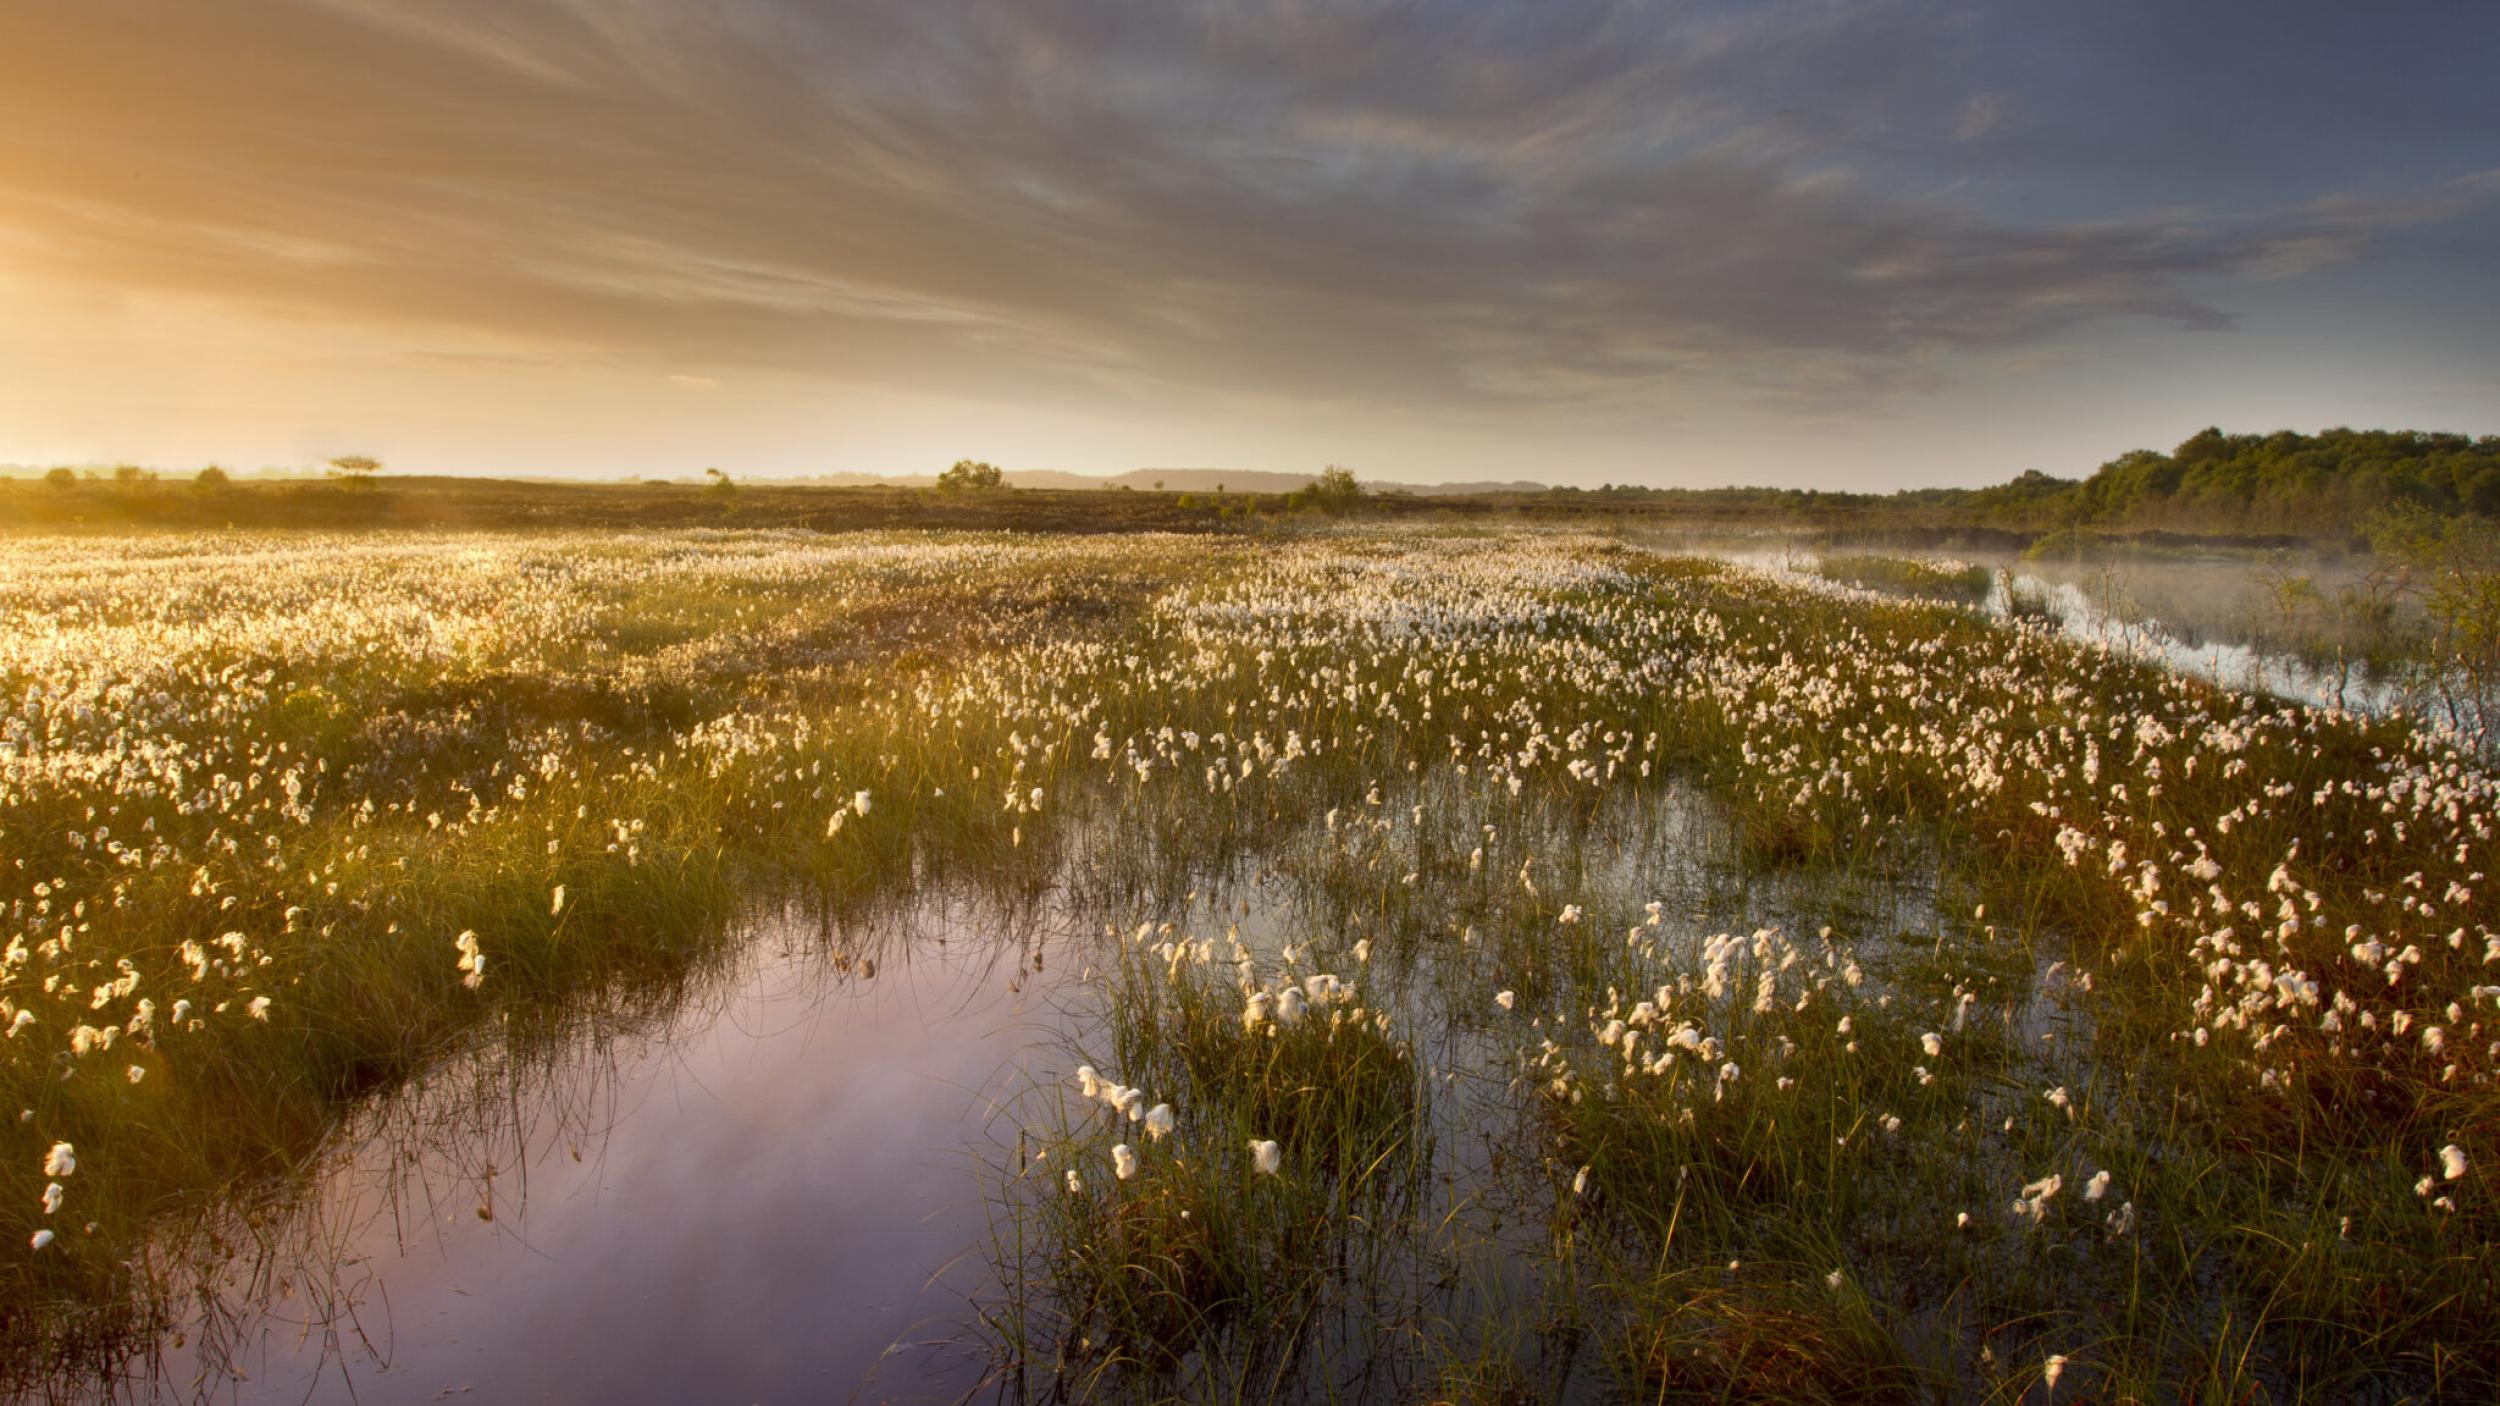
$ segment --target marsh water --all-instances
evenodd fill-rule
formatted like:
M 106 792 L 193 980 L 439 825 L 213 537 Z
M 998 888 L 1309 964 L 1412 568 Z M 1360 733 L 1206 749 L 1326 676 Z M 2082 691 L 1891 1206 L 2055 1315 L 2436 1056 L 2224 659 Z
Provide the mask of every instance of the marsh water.
M 283 1216 L 286 1232 L 222 1268 L 205 1301 L 118 1385 L 131 1398 L 231 1401 L 943 1401 L 1050 1397 L 1049 1372 L 1021 1377 L 982 1324 L 1000 1305 L 1003 1170 L 1021 1165 L 1020 1126 L 1047 1121 L 1087 1043 L 1091 970 L 1146 913 L 1183 933 L 1237 935 L 1264 959 L 1320 930 L 1392 940 L 1390 922 L 1326 908 L 1307 866 L 1326 835 L 1302 835 L 1303 876 L 1248 866 L 1162 900 L 1106 901 L 1080 874 L 1020 908 L 935 896 L 869 919 L 837 924 L 799 908 L 777 910 L 709 967 L 659 996 L 608 997 L 553 1040 L 497 1041 L 380 1100 L 337 1136 L 331 1158 Z M 1540 1192 L 1547 1170 L 1517 1162 L 1500 1126 L 1510 1073 L 1501 1051 L 1448 1012 L 1453 993 L 1403 965 L 1381 972 L 1375 999 L 1396 1009 L 1433 1084 L 1434 1174 L 1418 1219 L 1442 1228 L 1426 1255 L 1393 1244 L 1366 1287 L 1450 1321 L 1494 1319 L 1538 1298 L 1551 1271 Z M 1790 897 L 1773 886 L 1732 885 L 1713 863 L 1715 815 L 1695 793 L 1672 787 L 1578 857 L 1574 886 L 1664 896 L 1691 923 L 1779 921 Z M 1416 1389 L 1373 1317 L 1344 1311 L 1313 1333 L 1335 1390 L 1362 1400 Z M 1577 1341 L 1522 1347 L 1554 1399 L 1604 1399 Z M 1888 893 L 1869 927 L 1932 929 L 1932 895 Z
M 1017 910 L 937 895 L 872 919 L 838 923 L 800 909 L 778 909 L 663 999 L 600 1002 L 559 1039 L 493 1041 L 367 1109 L 339 1133 L 275 1240 L 219 1269 L 206 1298 L 111 1390 L 134 1397 L 262 1402 L 959 1400 L 1018 1394 L 982 1321 L 997 1305 L 1000 1167 L 1019 1166 L 1019 1120 L 1036 1091 L 1061 1087 L 1084 1035 L 1087 969 L 1104 952 L 1105 930 L 1161 918 L 1208 936 L 1234 927 L 1266 951 L 1320 921 L 1305 889 L 1235 873 L 1145 912 L 1060 890 Z M 1492 1052 L 1434 1032 L 1436 992 L 1417 984 L 1396 998 L 1440 1083 L 1438 1190 L 1472 1269 L 1440 1278 L 1437 1315 L 1499 1314 L 1522 1295 L 1543 1227 L 1532 1207 L 1507 1230 L 1496 1193 L 1502 1139 L 1485 1137 L 1507 1075 Z M 2291 667 L 2234 637 L 2225 606 L 2186 628 L 2101 579 L 2031 574 L 2013 586 L 2051 593 L 2065 624 L 2239 686 L 2300 687 Z M 1686 797 L 1624 832 L 1634 838 L 1586 857 L 1603 889 L 1665 897 L 1695 922 L 1777 921 L 1781 895 L 1765 889 L 1714 890 L 1708 819 Z M 1878 895 L 1869 929 L 1930 932 L 1939 921 L 1931 893 Z M 1589 1390 L 1569 1343 L 1549 1354 L 1544 1389 L 1564 1398 Z M 2216 583 L 2184 582 L 2178 602 L 2225 600 Z M 1355 1344 L 1349 1371 L 1386 1370 Z M 2037 1023 L 2036 1003 L 2010 1017 Z
M 790 914 L 768 923 L 665 1013 L 620 1028 L 600 1019 L 519 1069 L 488 1055 L 450 1067 L 381 1108 L 317 1191 L 306 1229 L 324 1252 L 279 1271 L 229 1277 L 230 1331 L 192 1340 L 157 1372 L 156 1387 L 238 1401 L 420 1402 L 473 1392 L 488 1400 L 683 1401 L 953 1399 L 980 1381 L 987 1357 L 964 1333 L 984 1229 L 981 1159 L 996 1116 L 1063 1018 L 1050 958 L 1070 935 L 1043 913 L 1014 917 L 939 906 L 845 935 Z
M 2422 679 L 2392 677 L 2357 656 L 2348 667 L 2286 648 L 2284 636 L 2295 628 L 2278 588 L 2303 580 L 2326 599 L 2362 582 L 2370 563 L 2348 557 L 2284 550 L 2036 558 L 1999 550 L 1901 553 L 1914 557 L 1944 556 L 1985 567 L 1992 576 L 1986 596 L 1972 603 L 1992 616 L 2044 618 L 2069 637 L 2150 661 L 2182 674 L 2315 706 L 2375 715 L 2405 714 L 2436 730 L 2475 722 L 2472 699 L 2459 699 L 2457 714 L 2419 687 Z M 1797 576 L 1811 576 L 1825 558 L 1892 552 L 1881 546 L 1834 547 L 1802 538 L 1679 539 L 1668 548 Z

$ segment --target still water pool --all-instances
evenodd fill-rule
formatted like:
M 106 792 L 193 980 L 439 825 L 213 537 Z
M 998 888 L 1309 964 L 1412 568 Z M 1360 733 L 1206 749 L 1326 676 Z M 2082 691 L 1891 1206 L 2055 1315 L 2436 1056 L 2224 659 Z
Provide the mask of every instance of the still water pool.
M 389 1102 L 325 1181 L 311 1220 L 329 1261 L 228 1276 L 229 1327 L 190 1340 L 158 1374 L 157 1389 L 245 1402 L 494 1400 L 634 1402 L 953 1399 L 978 1386 L 988 1359 L 966 1333 L 969 1298 L 987 1271 L 981 1154 L 1032 1066 L 1060 1028 L 1050 953 L 1068 934 L 1032 917 L 1015 923 L 936 912 L 871 943 L 837 942 L 793 919 L 771 927 L 674 1009 L 612 1037 L 578 1040 L 534 1070 L 466 1062 Z

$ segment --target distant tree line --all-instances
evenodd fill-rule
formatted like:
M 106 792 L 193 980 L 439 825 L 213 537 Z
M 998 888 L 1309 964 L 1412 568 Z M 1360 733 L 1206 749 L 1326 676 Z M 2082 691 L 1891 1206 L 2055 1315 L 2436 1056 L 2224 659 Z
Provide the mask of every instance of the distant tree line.
M 2035 534 L 2066 530 L 2317 536 L 2323 531 L 2358 533 L 2384 513 L 2404 509 L 2445 517 L 2500 518 L 2500 436 L 2336 428 L 2319 433 L 2230 434 L 2208 427 L 2170 451 L 2136 450 L 2111 460 L 2086 479 L 2066 479 L 2031 470 L 2007 482 L 1978 489 L 1930 488 L 1879 494 L 1762 488 L 1658 489 L 1611 485 L 1599 489 L 1555 488 L 1542 495 L 1549 500 L 1631 504 L 1724 516 L 1770 515 L 1946 526 L 1981 526 Z
M 2500 516 L 2500 436 L 2334 429 L 2312 436 L 2288 432 L 2233 435 L 2208 427 L 2166 454 L 2142 449 L 2111 461 L 2075 489 L 2075 519 L 2080 523 L 2131 528 L 2304 532 L 2328 522 L 2360 523 L 2396 508 L 2418 509 L 2442 516 Z

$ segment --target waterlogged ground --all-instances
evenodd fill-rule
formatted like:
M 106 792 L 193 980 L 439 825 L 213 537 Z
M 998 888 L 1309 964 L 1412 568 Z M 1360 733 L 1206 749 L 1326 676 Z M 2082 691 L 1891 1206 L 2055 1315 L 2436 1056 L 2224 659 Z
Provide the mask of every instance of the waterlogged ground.
M 501 1047 L 431 1072 L 342 1131 L 284 1235 L 229 1265 L 187 1327 L 125 1370 L 124 1385 L 151 1393 L 279 1403 L 350 1391 L 358 1401 L 717 1399 L 959 1400 L 1032 1390 L 984 1327 L 1013 1238 L 998 1193 L 1042 1139 L 1094 1110 L 1063 1095 L 1105 1022 L 1090 963 L 1124 945 L 1085 864 L 1050 906 L 1015 911 L 935 902 L 843 928 L 798 911 L 778 915 L 681 986 L 585 1014 L 563 1038 L 517 1057 Z M 1567 1267 L 1550 1263 L 1543 1195 L 1551 1169 L 1480 1135 L 1507 1122 L 1512 1051 L 1449 1007 L 1481 993 L 1432 989 L 1407 970 L 1381 998 L 1407 1028 L 1437 1032 L 1418 1048 L 1424 1078 L 1435 1082 L 1427 1190 L 1361 1294 L 1330 1299 L 1301 1377 L 1324 1394 L 1391 1399 L 1440 1390 L 1444 1355 L 1412 1341 L 1425 1328 L 1501 1341 L 1540 1399 L 1609 1401 L 1620 1387 L 1578 1335 L 1526 1336 L 1504 1316 L 1578 1291 Z M 1382 971 L 1404 926 L 1340 910 L 1323 881 L 1372 826 L 1349 820 L 1280 848 L 1281 864 L 1186 894 L 1152 935 L 1220 931 L 1272 965 L 1322 931 L 1383 943 Z M 1573 878 L 1578 889 L 1672 895 L 1681 921 L 1799 918 L 1793 885 L 1732 885 L 1716 819 L 1692 796 L 1670 795 L 1610 830 L 1599 870 Z M 1934 931 L 1933 908 L 1895 888 L 1852 914 L 1888 931 Z M 2029 1001 L 1994 1013 L 2037 1037 L 2056 1027 Z
M 2181 676 L 2136 648 L 1786 571 L 1679 560 L 1594 539 L 1415 533 L 1245 541 L 692 533 L 643 537 L 237 537 L 12 543 L 0 576 L 0 895 L 10 903 L 0 1075 L 22 1116 L 0 1149 L 1 1320 L 22 1394 L 171 1398 L 1346 1400 L 2478 1400 L 2497 1391 L 2500 944 L 2486 875 L 2500 787 L 2438 736 Z

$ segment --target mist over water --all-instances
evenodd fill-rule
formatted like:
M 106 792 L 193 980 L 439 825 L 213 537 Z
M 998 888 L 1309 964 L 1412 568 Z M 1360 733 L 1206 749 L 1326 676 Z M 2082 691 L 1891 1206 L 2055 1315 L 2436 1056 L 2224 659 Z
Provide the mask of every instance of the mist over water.
M 1972 604 L 1993 616 L 2052 620 L 2065 635 L 2221 685 L 2371 716 L 2405 716 L 2436 731 L 2472 736 L 2482 715 L 2471 696 L 2446 698 L 2420 668 L 2398 670 L 2358 656 L 2345 667 L 2295 650 L 2289 641 L 2300 625 L 2282 602 L 2285 583 L 2303 579 L 2326 599 L 2363 582 L 2370 572 L 2368 559 L 2303 550 L 2173 555 L 2122 553 L 2103 559 L 2029 555 L 1997 549 L 1954 547 L 1941 552 L 1903 551 L 1902 556 L 1975 564 L 1992 574 L 1986 594 Z M 1813 577 L 1823 560 L 1893 551 L 1883 546 L 1833 547 L 1812 538 L 1745 538 L 1678 537 L 1668 547 L 1803 578 Z

